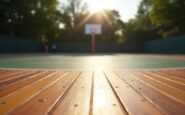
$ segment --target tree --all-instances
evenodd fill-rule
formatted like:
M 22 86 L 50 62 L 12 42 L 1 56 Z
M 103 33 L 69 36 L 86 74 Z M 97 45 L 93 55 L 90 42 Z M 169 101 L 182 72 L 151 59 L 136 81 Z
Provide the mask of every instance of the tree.
M 0 28 L 0 33 L 2 34 L 14 36 L 24 37 L 28 38 L 37 39 L 37 40 L 42 38 L 45 39 L 52 39 L 57 37 L 56 32 L 57 30 L 58 32 L 58 24 L 57 19 L 58 21 L 57 13 L 58 15 L 59 11 L 57 11 L 57 4 L 58 4 L 57 0 L 46 0 L 48 1 L 40 0 L 28 0 L 30 1 L 21 0 L 17 1 L 13 0 L 1 0 L 0 3 L 0 13 L 2 26 Z
M 84 41 L 86 40 L 84 34 L 84 29 L 82 24 L 81 26 L 81 21 L 88 15 L 88 11 L 87 4 L 82 2 L 82 0 L 67 0 L 65 4 L 63 2 L 63 6 L 61 8 L 62 20 L 61 24 L 62 23 L 66 26 L 62 29 L 61 33 L 62 39 L 60 40 L 67 42 L 79 42 Z
M 85 35 L 84 32 L 85 24 L 97 23 L 102 25 L 102 35 L 96 36 L 98 37 L 97 41 L 100 42 L 112 41 L 116 41 L 116 39 L 115 32 L 120 29 L 121 29 L 122 26 L 121 25 L 123 22 L 121 20 L 118 12 L 114 10 L 106 10 L 98 12 L 94 14 L 92 14 L 88 11 L 88 7 L 86 3 L 82 2 L 82 0 L 68 0 L 67 3 L 64 4 L 62 8 L 63 24 L 64 22 L 65 27 L 62 31 L 63 38 L 62 39 L 63 41 L 72 42 L 85 42 L 90 41 L 89 36 Z
M 181 0 L 142 0 L 138 8 L 138 12 L 135 18 L 131 20 L 127 23 L 124 25 L 123 30 L 124 39 L 128 42 L 130 42 L 143 43 L 147 41 L 164 37 L 166 37 L 185 33 L 185 12 L 184 8 L 185 6 L 185 2 Z
M 139 5 L 137 14 L 135 18 L 131 20 L 127 23 L 124 26 L 123 33 L 125 41 L 129 42 L 142 43 L 158 38 L 159 36 L 156 29 L 155 30 L 155 25 L 153 24 L 152 23 L 150 19 L 149 14 L 152 8 L 151 0 L 142 0 Z
M 185 11 L 184 9 L 185 5 L 185 1 L 181 0 L 151 0 L 152 5 L 152 9 L 150 13 L 149 12 L 150 18 L 151 20 L 154 25 L 159 28 L 159 31 L 162 36 L 165 37 L 172 35 L 185 33 L 185 26 L 184 28 L 185 22 Z
M 64 19 L 68 18 L 66 19 L 68 20 L 64 20 L 64 25 L 65 23 L 66 27 L 71 27 L 71 29 L 77 29 L 78 23 L 79 25 L 80 17 L 83 15 L 88 13 L 88 11 L 87 4 L 82 2 L 82 0 L 67 0 L 67 3 L 63 4 L 63 6 L 61 10 L 62 10 L 64 18 Z

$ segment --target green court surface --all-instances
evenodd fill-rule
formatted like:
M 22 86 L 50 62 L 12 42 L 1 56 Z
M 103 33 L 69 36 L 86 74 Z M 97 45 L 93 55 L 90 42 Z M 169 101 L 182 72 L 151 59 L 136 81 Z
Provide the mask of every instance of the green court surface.
M 22 54 L 18 55 L 0 55 L 0 68 L 8 68 L 13 69 L 11 68 L 20 69 L 50 69 L 77 70 L 98 70 L 117 69 L 166 69 L 181 68 L 185 67 L 185 56 L 164 55 L 148 55 L 128 54 L 97 54 L 93 55 L 89 54 L 26 54 Z

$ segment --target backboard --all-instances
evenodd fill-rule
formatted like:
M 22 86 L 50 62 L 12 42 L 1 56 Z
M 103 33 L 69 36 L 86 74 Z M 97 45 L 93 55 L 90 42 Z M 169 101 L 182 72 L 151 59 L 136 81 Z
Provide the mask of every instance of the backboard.
M 99 24 L 86 24 L 85 27 L 85 34 L 90 35 L 94 34 L 98 35 L 101 34 L 101 25 Z

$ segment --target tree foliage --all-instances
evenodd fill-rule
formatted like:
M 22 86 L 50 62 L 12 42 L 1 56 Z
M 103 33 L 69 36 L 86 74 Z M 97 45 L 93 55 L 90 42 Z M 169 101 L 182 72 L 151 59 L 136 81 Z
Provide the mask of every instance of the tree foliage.
M 153 24 L 152 23 L 149 16 L 149 12 L 151 11 L 152 5 L 150 0 L 142 0 L 140 3 L 140 4 L 138 8 L 138 12 L 135 18 L 130 20 L 129 22 L 125 24 L 123 31 L 124 37 L 127 42 L 144 43 L 144 42 L 152 40 L 158 38 L 157 30 L 155 29 L 155 25 Z
M 133 42 L 142 43 L 151 40 L 160 38 L 164 37 L 163 38 L 175 35 L 184 34 L 185 32 L 185 11 L 184 9 L 185 5 L 185 1 L 181 0 L 142 0 L 138 8 L 138 12 L 135 18 L 131 20 L 127 23 L 125 25 L 123 31 L 124 38 L 129 42 Z
M 97 41 L 100 42 L 105 42 L 112 41 L 116 42 L 116 37 L 115 32 L 121 28 L 122 28 L 121 24 L 123 23 L 120 18 L 119 14 L 120 13 L 115 10 L 105 10 L 91 14 L 88 10 L 88 6 L 87 4 L 82 2 L 82 0 L 68 0 L 67 3 L 64 4 L 62 8 L 63 24 L 64 22 L 65 27 L 62 32 L 63 36 L 65 36 L 66 37 L 62 37 L 62 41 L 67 42 L 85 42 L 90 41 L 91 36 L 87 35 L 85 35 L 84 31 L 86 23 L 87 24 L 94 24 L 92 23 L 101 24 L 102 26 L 102 34 L 97 36 Z
M 85 24 L 90 24 L 97 23 L 102 25 L 102 35 L 97 35 L 97 42 L 113 42 L 122 41 L 142 43 L 151 40 L 162 37 L 166 37 L 185 33 L 185 1 L 181 0 L 141 0 L 140 4 L 138 8 L 138 12 L 135 18 L 126 23 L 121 20 L 118 11 L 114 10 L 105 10 L 92 14 L 88 10 L 88 5 L 81 0 L 67 0 L 59 10 L 57 0 L 0 0 L 0 35 L 6 35 L 22 37 L 30 38 L 39 40 L 46 39 L 50 39 L 50 41 L 59 40 L 63 42 L 86 42 L 90 41 L 90 36 L 84 34 L 84 30 Z M 64 27 L 60 28 L 58 27 L 62 24 Z
M 46 39 L 56 38 L 57 36 L 58 26 L 57 21 L 58 19 L 57 14 L 59 13 L 57 10 L 57 0 L 17 0 L 19 1 L 11 0 L 1 0 L 0 3 L 0 22 L 1 20 L 0 34 L 4 34 L 7 35 L 24 37 L 28 38 L 39 39 Z
M 150 13 L 149 12 L 150 18 L 151 20 L 154 25 L 160 29 L 160 34 L 161 34 L 165 37 L 172 35 L 179 34 L 179 33 L 181 34 L 185 32 L 185 26 L 184 28 L 185 22 L 185 8 L 184 10 L 185 5 L 185 1 L 181 0 L 151 0 L 152 5 L 152 9 Z

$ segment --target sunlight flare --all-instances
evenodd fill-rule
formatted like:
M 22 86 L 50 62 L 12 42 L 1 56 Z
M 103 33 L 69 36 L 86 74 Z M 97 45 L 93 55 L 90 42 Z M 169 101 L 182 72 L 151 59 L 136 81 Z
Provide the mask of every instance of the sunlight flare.
M 111 7 L 112 1 L 110 0 L 87 0 L 88 6 L 89 4 L 89 9 L 91 13 L 99 12 L 105 9 L 111 9 Z

